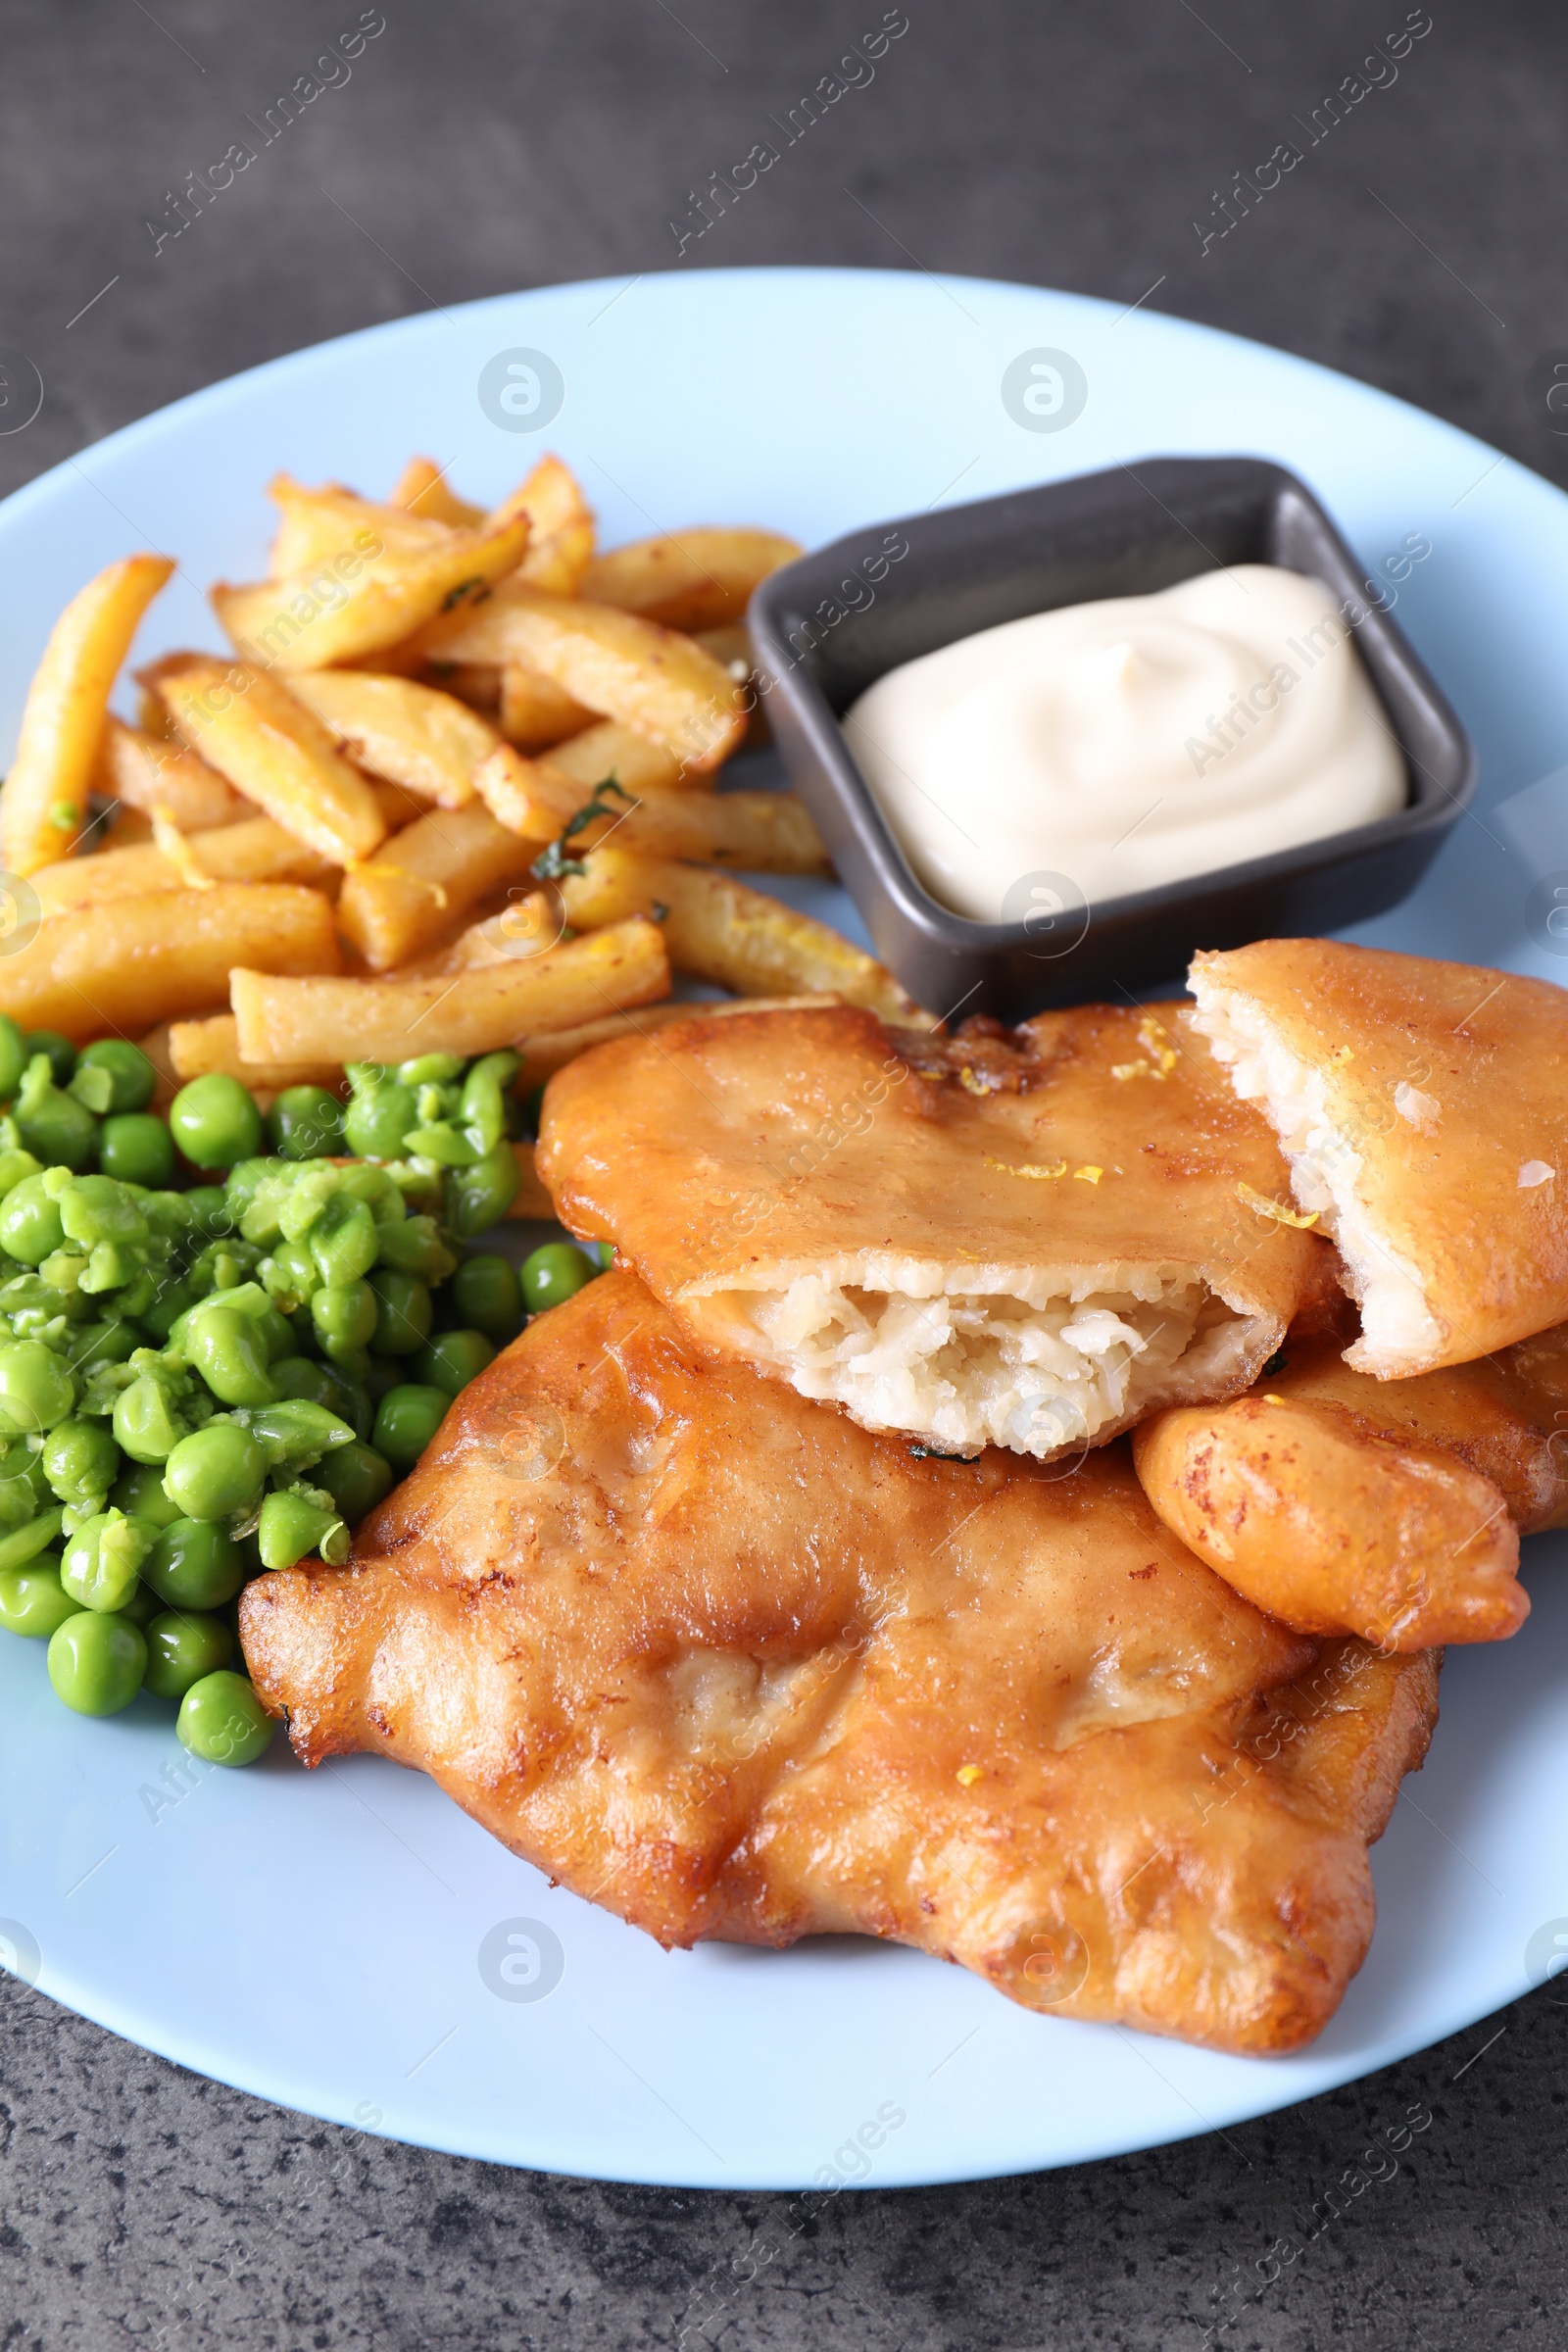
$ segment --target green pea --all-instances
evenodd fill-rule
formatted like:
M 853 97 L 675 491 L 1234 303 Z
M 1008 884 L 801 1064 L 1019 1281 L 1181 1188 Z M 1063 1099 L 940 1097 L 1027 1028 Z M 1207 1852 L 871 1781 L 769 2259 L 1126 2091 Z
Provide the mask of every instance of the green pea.
M 99 1165 L 106 1175 L 153 1188 L 168 1187 L 174 1173 L 174 1150 L 169 1131 L 163 1121 L 150 1113 L 128 1112 L 106 1117 L 98 1134 Z
M 41 1053 L 49 1059 L 51 1079 L 56 1087 L 64 1088 L 74 1073 L 77 1058 L 76 1050 L 70 1040 L 60 1033 L 45 1029 L 25 1033 L 24 1050 L 28 1059 Z
M 228 1168 L 259 1153 L 262 1142 L 262 1118 L 253 1096 L 237 1079 L 220 1072 L 211 1072 L 186 1084 L 174 1098 L 169 1112 L 169 1128 L 181 1152 L 195 1165 L 202 1168 Z
M 41 1456 L 44 1473 L 53 1494 L 62 1501 L 78 1507 L 90 1498 L 106 1494 L 120 1473 L 121 1451 L 103 1420 L 70 1419 L 56 1426 L 46 1438 Z
M 143 1373 L 117 1397 L 111 1418 L 112 1435 L 123 1452 L 140 1464 L 164 1463 L 187 1431 L 187 1421 L 175 1408 L 165 1383 L 150 1373 Z
M 93 1114 L 74 1099 L 51 1086 L 27 1102 L 25 1089 L 13 1107 L 12 1115 L 22 1145 L 45 1163 L 78 1170 L 87 1166 L 96 1153 L 99 1129 Z
M 321 1086 L 304 1085 L 285 1089 L 276 1098 L 267 1119 L 267 1132 L 272 1150 L 287 1160 L 296 1161 L 341 1153 L 343 1147 L 342 1108 L 334 1096 Z
M 360 1437 L 368 1436 L 372 1416 L 368 1398 L 359 1383 L 348 1376 L 341 1367 L 298 1355 L 273 1364 L 272 1379 L 278 1399 L 299 1399 L 317 1403 L 349 1423 Z
M 368 1159 L 386 1160 L 401 1157 L 404 1151 L 403 1136 L 417 1125 L 417 1104 L 414 1090 L 389 1079 L 356 1089 L 341 1118 L 344 1147 L 351 1153 Z
M 516 1193 L 520 1179 L 518 1163 L 510 1141 L 503 1139 L 472 1165 L 448 1172 L 446 1198 L 448 1221 L 461 1238 L 469 1239 L 488 1230 L 505 1216 Z
M 0 1101 L 11 1101 L 20 1087 L 29 1055 L 24 1034 L 11 1016 L 0 1015 Z
M 341 1564 L 348 1554 L 348 1530 L 335 1509 L 323 1508 L 299 1490 L 270 1493 L 262 1505 L 257 1535 L 262 1563 L 268 1570 L 286 1570 L 308 1555 L 318 1555 L 332 1565 Z
M 414 1214 L 395 1221 L 384 1221 L 378 1226 L 379 1263 L 435 1284 L 454 1269 L 454 1257 L 434 1218 L 425 1214 Z
M 368 1344 L 372 1352 L 383 1357 L 413 1354 L 429 1336 L 433 1318 L 433 1302 L 428 1286 L 417 1278 L 392 1269 L 380 1269 L 370 1281 L 377 1307 L 376 1320 Z
M 589 1258 L 599 1272 L 612 1271 L 615 1261 L 614 1244 L 609 1240 L 583 1241 L 577 1245 Z
M 371 1341 L 378 1324 L 377 1297 L 370 1284 L 361 1279 L 339 1286 L 317 1290 L 310 1301 L 312 1330 L 325 1356 L 335 1361 L 357 1358 Z
M 64 1592 L 57 1561 L 42 1554 L 30 1563 L 0 1573 L 0 1627 L 21 1637 L 49 1639 L 69 1617 L 77 1613 L 80 1604 Z
M 330 1494 L 346 1524 L 352 1529 L 382 1500 L 395 1482 L 391 1465 L 369 1446 L 358 1441 L 328 1452 L 311 1474 L 314 1482 Z
M 475 1253 L 462 1262 L 453 1277 L 451 1297 L 454 1310 L 462 1325 L 482 1332 L 498 1348 L 515 1338 L 523 1325 L 516 1269 L 504 1257 L 495 1253 Z
M 454 1397 L 494 1360 L 495 1350 L 488 1339 L 478 1330 L 457 1330 L 444 1333 L 431 1340 L 416 1355 L 414 1366 L 419 1381 Z
M 164 1491 L 162 1462 L 141 1464 L 133 1461 L 126 1464 L 111 1490 L 110 1501 L 128 1516 L 141 1519 L 160 1531 L 180 1517 L 177 1506 L 171 1501 Z
M 221 1670 L 205 1676 L 190 1687 L 182 1699 L 176 1724 L 176 1735 L 189 1751 L 208 1762 L 233 1766 L 247 1765 L 259 1759 L 269 1746 L 275 1727 L 247 1679 L 233 1671 Z
M 396 1075 L 399 1082 L 413 1088 L 450 1083 L 461 1077 L 465 1065 L 463 1057 L 447 1054 L 431 1053 L 406 1060 L 397 1067 Z
M 27 1177 L 10 1191 L 0 1207 L 0 1249 L 26 1265 L 36 1265 L 65 1245 L 65 1228 L 58 1203 L 47 1188 L 43 1174 Z
M 275 1394 L 270 1371 L 266 1336 L 258 1322 L 230 1307 L 207 1302 L 194 1314 L 185 1332 L 183 1349 L 186 1359 L 218 1399 L 229 1405 L 254 1406 L 272 1401 Z
M 149 1057 L 135 1045 L 123 1039 L 102 1039 L 86 1046 L 75 1066 L 105 1069 L 114 1086 L 108 1108 L 114 1113 L 142 1113 L 153 1099 L 158 1083 L 158 1072 Z
M 430 1386 L 408 1384 L 395 1387 L 383 1396 L 377 1409 L 372 1438 L 373 1446 L 401 1475 L 412 1468 L 439 1430 L 451 1400 L 444 1391 Z
M 231 1421 L 216 1420 L 178 1441 L 169 1455 L 165 1473 L 166 1491 L 186 1517 L 215 1521 L 254 1505 L 263 1487 L 267 1465 L 262 1448 L 246 1430 Z
M 147 1660 L 147 1645 L 141 1630 L 121 1615 L 92 1610 L 70 1616 L 50 1638 L 46 1667 L 56 1694 L 74 1711 L 90 1716 L 108 1716 L 128 1706 L 139 1690 Z
M 379 1247 L 379 1233 L 368 1205 L 340 1193 L 312 1227 L 309 1238 L 310 1251 L 326 1284 L 338 1288 L 367 1276 L 375 1263 Z
M 17 1148 L 0 1149 L 0 1200 L 5 1200 L 24 1180 L 42 1173 L 40 1164 L 31 1153 Z
M 164 1611 L 152 1617 L 144 1632 L 148 1655 L 142 1685 L 154 1697 L 179 1702 L 199 1680 L 230 1665 L 234 1643 L 229 1629 L 215 1616 Z
M 141 1566 L 142 1579 L 163 1603 L 177 1609 L 213 1609 L 232 1599 L 246 1581 L 246 1560 L 241 1544 L 216 1521 L 177 1516 L 162 1529 Z M 164 1497 L 166 1508 L 174 1507 Z
M 87 1519 L 67 1542 L 62 1557 L 61 1578 L 64 1589 L 84 1608 L 113 1612 L 122 1610 L 137 1590 L 142 1563 L 156 1542 L 157 1531 L 149 1525 L 112 1510 Z
M 592 1280 L 599 1270 L 583 1250 L 571 1243 L 549 1243 L 532 1251 L 524 1261 L 520 1271 L 520 1289 L 524 1306 L 531 1315 L 563 1303 Z
M 199 1186 L 180 1196 L 192 1229 L 210 1240 L 223 1238 L 237 1231 L 238 1219 L 225 1189 L 218 1186 Z
M 12 1528 L 0 1538 L 0 1572 L 26 1564 L 56 1542 L 61 1532 L 63 1513 L 59 1506 L 45 1510 L 21 1525 Z
M 398 1359 L 369 1357 L 363 1384 L 367 1395 L 373 1408 L 390 1390 L 402 1384 L 402 1370 Z
M 38 1341 L 17 1341 L 0 1347 L 0 1426 L 11 1433 L 29 1434 L 50 1429 L 70 1415 L 75 1402 L 77 1385 L 66 1362 Z
M 117 1314 L 75 1328 L 72 1331 L 70 1362 L 74 1371 L 83 1375 L 99 1364 L 125 1362 L 136 1349 L 146 1344 L 146 1335 L 135 1322 Z
M 150 1622 L 161 1610 L 161 1599 L 143 1580 L 117 1613 L 145 1632 Z

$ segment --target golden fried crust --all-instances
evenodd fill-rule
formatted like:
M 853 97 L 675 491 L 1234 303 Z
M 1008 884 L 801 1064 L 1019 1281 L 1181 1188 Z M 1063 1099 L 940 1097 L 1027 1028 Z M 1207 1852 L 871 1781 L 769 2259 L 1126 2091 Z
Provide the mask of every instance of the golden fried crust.
M 1158 1527 L 1118 1446 L 1067 1477 L 993 1450 L 971 1465 L 923 1458 L 734 1365 L 712 1365 L 631 1273 L 613 1272 L 543 1317 L 463 1395 L 418 1469 L 361 1529 L 350 1567 L 270 1574 L 248 1586 L 240 1613 L 247 1665 L 306 1763 L 360 1748 L 423 1768 L 512 1849 L 672 1945 L 710 1937 L 779 1946 L 816 1931 L 856 1931 L 902 1940 L 969 1966 L 1018 2001 L 1252 2053 L 1293 2049 L 1321 2030 L 1366 1951 L 1374 1911 L 1366 1855 L 1435 1721 L 1435 1661 L 1379 1658 L 1355 1642 L 1321 1647 L 1258 1613 Z
M 564 1220 L 575 1233 L 607 1240 L 710 1347 L 775 1370 L 737 1302 L 806 1276 L 916 1298 L 1004 1293 L 1030 1299 L 1125 1289 L 1155 1298 L 1170 1276 L 1194 1277 L 1256 1329 L 1208 1396 L 1245 1388 L 1312 1286 L 1323 1245 L 1268 1212 L 1289 1198 L 1286 1171 L 1266 1120 L 1235 1096 L 1184 1009 L 1097 1006 L 1042 1015 L 1003 1040 L 909 1041 L 853 1008 L 781 1011 L 678 1025 L 584 1054 L 551 1080 L 545 1102 L 538 1166 Z
M 1135 1432 L 1133 1446 L 1140 1483 L 1164 1524 L 1249 1599 L 1299 1631 L 1324 1635 L 1350 1632 L 1398 1652 L 1506 1638 L 1522 1623 L 1530 1605 L 1517 1578 L 1520 1537 L 1497 1487 L 1450 1453 L 1386 1435 L 1341 1404 L 1272 1392 L 1215 1406 L 1162 1412 Z
M 1272 1039 L 1317 1079 L 1342 1166 L 1354 1154 L 1353 1189 L 1371 1227 L 1366 1266 L 1376 1274 L 1379 1252 L 1417 1281 L 1434 1328 L 1420 1348 L 1375 1359 L 1364 1344 L 1353 1360 L 1386 1379 L 1469 1361 L 1568 1318 L 1568 993 L 1549 983 L 1476 967 L 1319 940 L 1272 940 L 1195 959 L 1193 981 L 1207 1005 L 1239 1007 L 1263 1020 Z

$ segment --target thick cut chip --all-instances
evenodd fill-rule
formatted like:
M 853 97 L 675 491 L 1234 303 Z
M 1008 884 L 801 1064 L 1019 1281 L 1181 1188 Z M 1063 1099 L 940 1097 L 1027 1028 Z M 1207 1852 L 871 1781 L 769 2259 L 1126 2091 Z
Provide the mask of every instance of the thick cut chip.
M 832 871 L 823 842 L 804 804 L 790 791 L 695 792 L 630 788 L 612 774 L 595 782 L 591 792 L 548 758 L 531 761 L 506 744 L 474 770 L 474 787 L 498 820 L 521 837 L 544 844 L 560 837 L 563 854 L 576 859 L 612 834 L 617 848 L 636 854 L 717 864 L 757 872 L 824 874 Z
M 232 966 L 248 963 L 270 974 L 336 973 L 340 960 L 329 900 L 316 890 L 288 884 L 225 883 L 107 902 L 92 908 L 89 919 L 70 910 L 45 919 L 24 949 L 0 960 L 0 1009 L 24 1029 L 52 1028 L 76 1041 L 107 1035 L 134 1034 L 164 1020 L 209 1011 L 228 992 Z
M 455 532 L 402 514 L 399 526 L 402 543 L 389 530 L 366 528 L 330 562 L 253 586 L 219 585 L 211 592 L 215 611 L 241 657 L 263 668 L 311 669 L 364 660 L 395 646 L 437 616 L 486 595 L 494 582 L 516 567 L 528 544 L 526 517 L 477 532 Z M 428 542 L 407 543 L 407 533 L 436 533 Z
M 457 497 L 445 478 L 445 470 L 428 458 L 416 456 L 408 462 L 390 493 L 389 504 L 422 518 L 435 519 L 455 528 L 473 529 L 480 527 L 485 519 L 484 511 Z
M 972 1466 L 924 1459 L 733 1365 L 712 1367 L 633 1276 L 615 1270 L 544 1316 L 462 1396 L 414 1475 L 360 1529 L 349 1567 L 304 1567 L 252 1582 L 240 1606 L 246 1665 L 308 1765 L 361 1749 L 422 1768 L 512 1850 L 671 1946 L 709 1938 L 779 1946 L 818 1932 L 878 1935 L 963 1964 L 1027 2008 L 1110 2021 L 1243 2053 L 1289 2051 L 1321 2031 L 1365 1954 L 1374 1919 L 1366 1847 L 1384 1829 L 1402 1773 L 1420 1763 L 1436 1711 L 1436 1661 L 1302 1640 L 1252 1608 L 1158 1527 L 1119 1446 L 1061 1478 L 994 1451 Z
M 703 526 L 623 546 L 596 559 L 585 570 L 579 591 L 583 596 L 684 631 L 709 630 L 743 619 L 752 593 L 762 579 L 803 553 L 800 543 L 781 534 L 755 528 Z
M 657 926 L 635 920 L 539 954 L 531 953 L 452 978 L 439 974 L 416 979 L 301 981 L 270 977 L 265 969 L 235 969 L 230 975 L 230 998 L 243 1058 L 254 1062 L 380 1060 L 394 1062 L 430 1053 L 484 1054 L 535 1032 L 576 1026 L 583 1020 L 659 1000 L 670 992 L 668 954 Z M 5 967 L 0 966 L 0 1009 L 4 1009 Z
M 1161 1404 L 1207 1400 L 1244 1391 L 1275 1348 L 1311 1281 L 1320 1242 L 1251 1205 L 1282 1189 L 1286 1175 L 1265 1121 L 1236 1100 L 1183 1012 L 1092 1007 L 1038 1016 L 1010 1041 L 915 1038 L 852 1009 L 736 1014 L 597 1049 L 553 1078 L 545 1099 L 540 1169 L 571 1230 L 609 1240 L 711 1348 L 744 1356 L 808 1396 L 840 1404 L 867 1428 L 902 1431 L 951 1451 L 996 1444 L 1047 1459 L 1106 1439 Z
M 227 780 L 172 736 L 128 726 L 111 715 L 105 726 L 92 787 L 97 794 L 149 815 L 156 807 L 188 834 L 216 828 L 255 815 L 255 807 L 234 791 Z
M 477 801 L 459 810 L 429 812 L 395 834 L 370 860 L 346 875 L 337 910 L 340 927 L 374 971 L 384 971 L 406 962 L 450 934 L 469 909 L 492 894 L 529 879 L 538 845 L 517 837 Z
M 336 1091 L 343 1085 L 343 1070 L 340 1061 L 301 1061 L 258 1064 L 245 1062 L 239 1054 L 236 1019 L 230 1012 L 197 1020 L 175 1022 L 169 1025 L 167 1044 L 169 1063 L 177 1084 L 214 1072 L 235 1077 L 255 1091 L 276 1093 L 301 1085 L 317 1085 Z
M 1197 1018 L 1243 1099 L 1263 1104 L 1287 1153 L 1297 1202 L 1337 1243 L 1361 1312 L 1361 1336 L 1346 1359 L 1355 1368 L 1390 1380 L 1471 1360 L 1568 1318 L 1568 993 L 1549 983 L 1471 966 L 1317 940 L 1278 940 L 1196 958 L 1191 972 Z
M 328 731 L 279 681 L 245 663 L 227 663 L 196 653 L 168 658 L 150 673 L 182 739 L 278 825 L 328 860 L 344 865 L 370 855 L 387 829 L 368 782 L 338 754 Z
M 264 816 L 248 816 L 240 821 L 197 832 L 187 839 L 173 833 L 180 846 L 175 858 L 155 842 L 107 849 L 93 855 L 63 859 L 34 873 L 31 884 L 46 914 L 157 892 L 202 887 L 205 882 L 303 882 L 324 887 L 333 869 L 293 835 Z
M 473 797 L 473 770 L 501 742 L 496 729 L 459 699 L 409 679 L 360 670 L 323 670 L 292 673 L 290 690 L 318 718 L 356 764 L 445 809 L 463 807 Z
M 76 594 L 57 619 L 27 692 L 16 753 L 0 803 L 0 862 L 9 873 L 24 876 L 66 856 L 85 826 L 87 795 L 98 760 L 109 696 L 142 615 L 174 567 L 170 559 L 139 554 L 112 564 Z
M 1567 1324 L 1475 1363 L 1386 1383 L 1348 1367 L 1332 1339 L 1289 1340 L 1284 1354 L 1249 1396 L 1223 1405 L 1159 1414 L 1136 1431 L 1133 1447 L 1141 1481 L 1162 1520 L 1259 1606 L 1306 1632 L 1354 1632 L 1397 1649 L 1507 1638 L 1528 1614 L 1528 1598 L 1516 1581 L 1519 1535 L 1568 1524 L 1568 1331 Z
M 386 549 L 416 550 L 443 543 L 451 535 L 447 519 L 413 511 L 397 499 L 380 506 L 335 484 L 313 490 L 282 471 L 268 484 L 269 494 L 279 509 L 279 524 L 270 553 L 270 572 L 275 581 L 334 564 L 337 558 Z M 358 576 L 351 568 L 337 566 L 337 577 Z
M 431 676 L 475 679 L 486 673 L 497 680 L 497 712 L 501 733 L 519 750 L 530 754 L 562 744 L 595 724 L 597 714 L 541 672 L 516 663 L 486 670 L 484 664 L 431 663 Z
M 683 768 L 705 773 L 720 765 L 745 735 L 747 713 L 739 683 L 692 638 L 611 607 L 560 596 L 509 580 L 471 612 L 462 613 L 427 636 L 424 652 L 431 661 L 516 663 L 540 671 L 579 703 L 671 749 Z

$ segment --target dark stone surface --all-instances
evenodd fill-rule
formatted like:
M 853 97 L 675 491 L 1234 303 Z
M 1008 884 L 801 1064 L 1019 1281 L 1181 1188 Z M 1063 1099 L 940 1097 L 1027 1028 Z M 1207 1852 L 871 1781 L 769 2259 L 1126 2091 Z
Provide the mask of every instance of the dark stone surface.
M 805 2206 L 786 2199 L 627 2189 L 530 2178 L 351 2136 L 192 2079 L 5 1983 L 0 2138 L 0 2346 L 54 2352 L 106 2345 L 335 2347 L 677 2345 L 1026 2352 L 1031 2347 L 1200 2345 L 1235 2267 L 1262 2295 L 1211 2340 L 1232 2347 L 1560 2345 L 1563 2066 L 1568 2016 L 1550 1991 L 1372 2081 L 1236 2132 L 1071 2174 Z M 1344 368 L 1436 410 L 1568 483 L 1568 446 L 1545 403 L 1554 360 L 1568 355 L 1568 181 L 1561 151 L 1568 18 L 1547 0 L 1433 1 L 1434 29 L 1315 145 L 1310 118 L 1407 9 L 1358 0 L 908 0 L 910 31 L 678 266 L 808 261 L 973 271 L 1152 302 Z M 691 188 L 741 158 L 883 13 L 878 0 L 744 8 L 714 0 L 534 0 L 532 7 L 386 0 L 387 28 L 229 192 L 155 255 L 145 223 L 193 166 L 210 166 L 360 13 L 282 0 L 246 13 L 206 0 L 10 0 L 2 15 L 0 343 L 26 351 L 47 387 L 36 421 L 0 441 L 0 491 L 171 398 L 274 354 L 401 313 L 531 283 L 672 266 Z M 1205 252 L 1217 192 L 1294 138 L 1303 161 Z M 1363 2148 L 1413 2108 L 1432 2116 L 1381 2180 L 1354 2171 Z M 1304 2244 L 1305 2215 L 1349 2171 L 1345 2214 Z

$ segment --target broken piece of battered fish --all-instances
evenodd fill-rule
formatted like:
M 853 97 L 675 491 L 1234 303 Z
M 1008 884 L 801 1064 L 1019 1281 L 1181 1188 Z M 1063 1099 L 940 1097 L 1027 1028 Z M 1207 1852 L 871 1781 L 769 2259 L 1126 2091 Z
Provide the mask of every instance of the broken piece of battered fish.
M 1568 1331 L 1567 1324 L 1473 1364 L 1385 1383 L 1348 1367 L 1333 1341 L 1289 1342 L 1284 1358 L 1250 1396 L 1218 1406 L 1156 1414 L 1133 1435 L 1139 1481 L 1164 1524 L 1253 1602 L 1298 1630 L 1318 1634 L 1352 1632 L 1395 1650 L 1505 1639 L 1525 1621 L 1530 1600 L 1517 1580 L 1520 1535 L 1568 1524 Z
M 1119 1446 L 1060 1478 L 994 1449 L 972 1466 L 919 1458 L 906 1442 L 873 1437 L 737 1364 L 711 1364 L 631 1273 L 615 1271 L 544 1316 L 461 1396 L 417 1470 L 360 1529 L 351 1565 L 269 1574 L 246 1588 L 240 1620 L 248 1667 L 307 1764 L 360 1748 L 421 1768 L 514 1852 L 671 1945 L 710 1938 L 778 1946 L 822 1931 L 888 1936 L 963 1963 L 1024 2005 L 1124 2023 L 1243 2053 L 1291 2050 L 1321 2030 L 1364 1956 L 1374 1918 L 1366 1847 L 1384 1829 L 1402 1773 L 1420 1763 L 1436 1712 L 1436 1662 L 1301 1640 L 1250 1606 L 1156 1525 Z
M 839 1404 L 865 1428 L 906 1432 L 956 1453 L 995 1444 L 1045 1459 L 1107 1439 L 1159 1404 L 1226 1396 L 1247 1388 L 1309 1288 L 1322 1244 L 1292 1227 L 1285 1169 L 1266 1122 L 1235 1096 L 1184 1009 L 1090 1006 L 942 1043 L 886 1028 L 873 1014 L 841 1006 L 677 1024 L 581 1055 L 549 1084 L 538 1167 L 572 1231 L 608 1240 L 715 1352 L 742 1356 L 810 1398 Z
M 1264 1104 L 1291 1164 L 1296 1200 L 1338 1245 L 1362 1316 L 1362 1335 L 1346 1359 L 1355 1368 L 1389 1380 L 1468 1361 L 1568 1318 L 1568 994 L 1549 983 L 1466 965 L 1316 940 L 1275 940 L 1195 958 L 1191 973 L 1199 1029 L 1208 1037 L 1243 1099 Z

